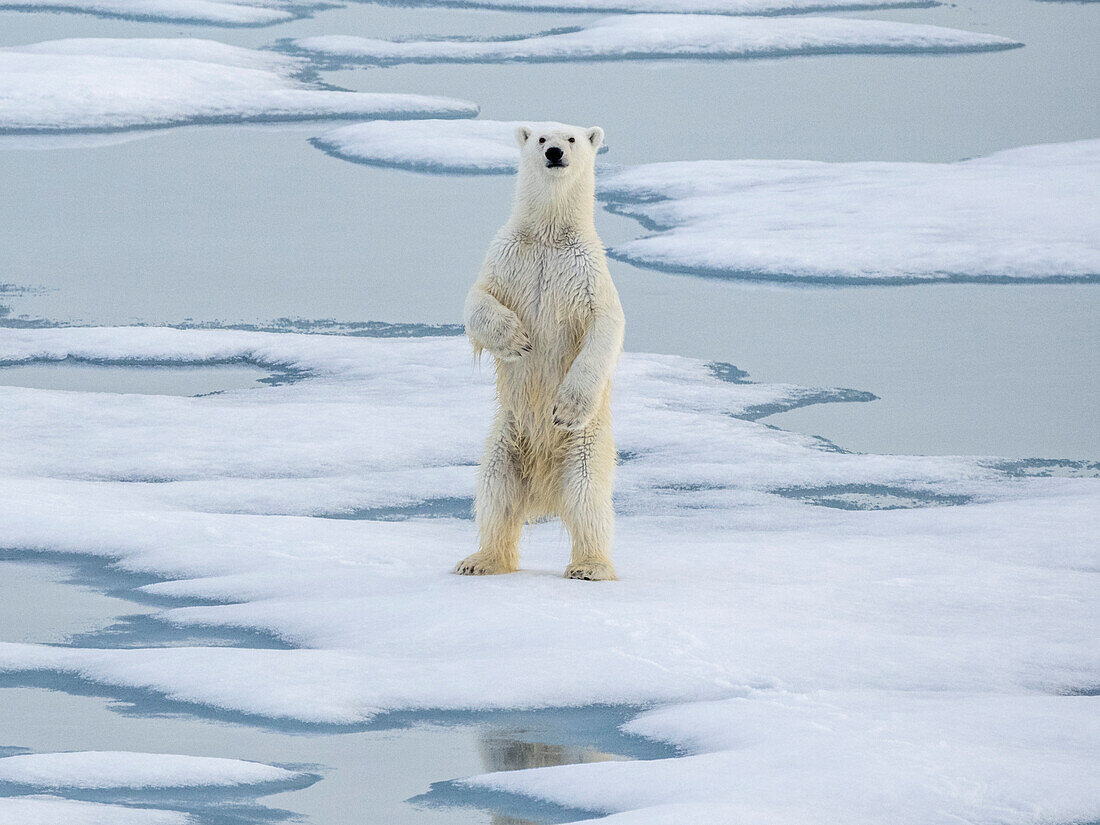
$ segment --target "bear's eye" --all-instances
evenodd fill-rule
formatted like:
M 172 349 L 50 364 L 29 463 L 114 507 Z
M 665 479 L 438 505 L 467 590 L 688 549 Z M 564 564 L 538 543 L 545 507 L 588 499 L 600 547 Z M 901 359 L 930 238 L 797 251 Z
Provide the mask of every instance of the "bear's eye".
M 568 140 L 569 143 L 575 143 L 575 138 L 571 137 Z
M 545 137 L 540 137 L 538 142 L 541 144 L 545 143 L 546 140 Z

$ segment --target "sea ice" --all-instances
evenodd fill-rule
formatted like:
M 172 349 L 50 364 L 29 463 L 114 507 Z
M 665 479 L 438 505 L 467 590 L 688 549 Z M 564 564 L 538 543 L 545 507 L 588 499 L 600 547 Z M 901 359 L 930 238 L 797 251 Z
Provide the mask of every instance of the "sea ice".
M 106 825 L 199 825 L 194 818 L 182 812 L 132 807 L 94 802 L 70 800 L 48 795 L 35 795 L 0 798 L 0 825 Z
M 537 130 L 544 129 L 564 128 L 562 124 L 552 122 L 469 120 L 408 120 L 399 122 L 379 121 L 340 127 L 313 139 L 313 145 L 338 158 L 366 164 L 400 167 L 417 171 L 445 173 L 510 173 L 516 170 L 520 157 L 515 138 L 516 127 L 527 125 Z
M 337 4 L 315 0 L 193 0 L 0 0 L 0 10 L 11 9 L 20 11 L 77 12 L 100 16 L 128 19 L 229 26 L 263 26 L 289 21 L 306 15 L 309 11 Z
M 544 800 L 593 810 L 630 812 L 598 820 L 609 825 L 671 825 L 683 822 L 717 825 L 736 822 L 796 823 L 803 825 L 953 825 L 960 822 L 1011 825 L 1018 823 L 1076 822 L 1096 814 L 1095 764 L 1099 756 L 1100 718 L 1095 697 L 1013 696 L 946 692 L 865 693 L 772 694 L 682 705 L 646 713 L 625 727 L 630 731 L 689 745 L 692 754 L 682 758 L 635 762 L 608 762 L 595 766 L 566 766 L 502 772 L 465 781 L 463 785 L 532 795 Z
M 1100 650 L 1096 643 L 1100 479 L 1018 476 L 987 458 L 858 455 L 753 421 L 751 410 L 805 400 L 806 388 L 719 380 L 737 372 L 682 357 L 628 353 L 616 378 L 616 436 L 623 457 L 617 486 L 616 583 L 565 581 L 568 539 L 554 523 L 532 527 L 525 537 L 521 573 L 471 579 L 448 572 L 476 543 L 475 526 L 466 518 L 334 519 L 315 516 L 468 497 L 493 401 L 489 370 L 474 367 L 466 341 L 453 337 L 380 339 L 222 330 L 66 328 L 0 331 L 0 363 L 77 359 L 98 362 L 187 363 L 240 360 L 296 371 L 295 383 L 194 398 L 0 388 L 0 546 L 16 552 L 89 554 L 158 580 L 141 591 L 175 603 L 157 617 L 178 626 L 250 627 L 280 636 L 294 649 L 175 646 L 119 649 L 0 643 L 5 684 L 48 682 L 60 689 L 114 691 L 139 704 L 275 725 L 360 725 L 387 711 L 670 703 L 631 722 L 634 731 L 674 742 L 691 755 L 615 768 L 600 763 L 479 778 L 475 783 L 616 813 L 622 823 L 724 822 L 737 817 L 774 823 L 1087 821 L 1100 815 L 1100 787 L 1088 780 L 1100 755 Z M 778 491 L 834 485 L 877 485 L 937 501 L 937 506 L 872 511 L 825 508 Z
M 649 13 L 687 13 L 741 15 L 767 15 L 800 14 L 825 11 L 841 11 L 933 6 L 941 4 L 935 0 L 410 0 L 379 0 L 396 4 L 463 7 L 524 11 L 558 12 Z
M 598 191 L 610 210 L 633 217 L 658 233 L 612 248 L 612 256 L 640 266 L 716 277 L 840 283 L 901 283 L 935 281 L 1059 281 L 1100 279 L 1100 214 L 1095 195 L 1100 189 L 1100 140 L 1023 147 L 954 163 L 831 163 L 791 160 L 745 160 L 656 163 L 612 171 L 601 177 Z
M 267 26 L 309 16 L 315 11 L 345 5 L 334 0 L 0 0 L 0 10 L 71 12 L 126 19 L 227 26 Z M 400 5 L 446 6 L 553 12 L 690 13 L 742 15 L 771 15 L 844 10 L 938 6 L 936 0 L 568 0 L 564 3 L 553 0 L 410 0 L 378 0 Z
M 947 53 L 986 51 L 1013 48 L 1022 45 L 1007 38 L 930 25 L 847 18 L 808 17 L 792 18 L 770 17 L 765 18 L 643 14 L 608 17 L 581 27 L 505 39 L 385 40 L 346 35 L 328 35 L 294 39 L 283 44 L 288 50 L 320 56 L 336 64 L 394 65 L 404 63 L 465 62 L 481 63 L 682 58 L 728 59 L 826 54 L 875 53 Z
M 301 780 L 303 774 L 271 765 L 234 759 L 189 756 L 173 754 L 99 751 L 18 754 L 0 759 L 0 783 L 18 786 L 21 790 L 46 791 L 73 790 L 199 788 L 219 788 L 250 785 L 284 784 Z
M 271 52 L 246 49 L 204 39 L 71 39 L 0 49 L 0 133 L 121 130 L 197 123 L 292 120 L 331 118 L 374 118 L 473 117 L 478 111 L 476 104 L 444 98 L 399 94 L 363 93 L 316 88 L 300 79 L 308 67 L 308 61 Z

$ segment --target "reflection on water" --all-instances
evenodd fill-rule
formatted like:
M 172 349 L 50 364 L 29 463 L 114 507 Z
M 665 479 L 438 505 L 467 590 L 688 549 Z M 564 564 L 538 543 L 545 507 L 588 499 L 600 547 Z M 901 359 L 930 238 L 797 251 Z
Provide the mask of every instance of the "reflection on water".
M 485 773 L 574 764 L 629 759 L 630 757 L 605 753 L 592 746 L 572 746 L 533 741 L 523 738 L 527 731 L 515 731 L 511 733 L 488 731 L 479 735 L 479 749 Z M 509 815 L 504 813 L 494 812 L 491 818 L 492 825 L 535 825 L 534 820 Z
M 486 772 L 504 771 L 572 764 L 624 760 L 631 757 L 605 753 L 592 746 L 569 746 L 533 741 L 497 732 L 486 732 L 479 737 L 479 749 Z

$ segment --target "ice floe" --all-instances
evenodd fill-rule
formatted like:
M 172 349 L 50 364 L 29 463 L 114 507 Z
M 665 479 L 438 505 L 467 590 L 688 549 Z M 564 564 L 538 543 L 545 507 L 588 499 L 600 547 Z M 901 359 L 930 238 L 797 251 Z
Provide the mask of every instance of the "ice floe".
M 248 49 L 200 39 L 128 39 L 70 39 L 0 49 L 0 133 L 35 133 L 69 131 L 107 131 L 201 123 L 294 120 L 330 118 L 376 118 L 470 117 L 478 113 L 476 104 L 444 98 L 416 95 L 351 92 L 311 86 L 301 78 L 308 69 L 308 61 L 273 52 Z
M 639 266 L 722 278 L 820 283 L 892 284 L 937 281 L 1016 282 L 1067 282 L 1100 280 L 1100 211 L 1094 207 L 1094 193 L 1100 189 L 1100 140 L 1017 148 L 955 163 L 833 163 L 791 160 L 686 161 L 600 169 L 597 192 L 610 211 L 630 216 L 658 233 L 612 247 L 612 256 Z M 319 148 L 343 160 L 439 173 L 507 173 L 515 170 L 518 154 L 511 134 L 518 122 L 466 120 L 415 120 L 356 124 L 332 130 L 311 141 Z
M 936 0 L 380 0 L 397 4 L 483 8 L 522 11 L 561 12 L 650 13 L 756 15 L 804 14 L 814 12 L 882 9 L 886 8 L 925 7 L 940 5 Z
M 185 813 L 174 811 L 140 808 L 86 801 L 71 800 L 49 795 L 33 795 L 0 798 L 0 825 L 103 825 L 197 825 L 196 820 Z
M 492 403 L 490 371 L 473 366 L 466 341 L 453 337 L 381 339 L 221 330 L 71 328 L 0 331 L 0 362 L 19 363 L 75 358 L 91 362 L 187 363 L 245 361 L 296 371 L 299 381 L 196 398 L 0 388 L 0 547 L 27 553 L 77 553 L 102 557 L 119 572 L 157 577 L 140 592 L 176 604 L 157 616 L 179 626 L 249 627 L 280 636 L 292 649 L 163 646 L 125 649 L 0 643 L 1 682 L 114 693 L 138 705 L 278 726 L 358 726 L 387 711 L 670 702 L 632 723 L 638 732 L 675 742 L 692 755 L 621 767 L 599 763 L 477 779 L 480 784 L 610 812 L 629 823 L 728 822 L 731 815 L 776 823 L 1085 821 L 1100 814 L 1100 789 L 1086 778 L 1099 756 L 1100 652 L 1096 644 L 1100 482 L 1096 478 L 1026 477 L 1001 471 L 991 458 L 859 455 L 753 421 L 753 411 L 837 394 L 784 385 L 746 383 L 736 370 L 673 356 L 627 353 L 618 373 L 615 402 L 619 468 L 615 557 L 622 581 L 593 584 L 562 579 L 569 544 L 557 524 L 537 525 L 524 536 L 522 573 L 472 580 L 448 572 L 477 540 L 469 518 L 417 518 L 424 502 L 468 498 Z M 836 509 L 778 491 L 879 485 L 913 500 L 902 509 Z M 405 520 L 316 518 L 370 507 L 407 508 Z
M 641 14 L 608 17 L 580 27 L 506 39 L 385 40 L 346 35 L 328 35 L 293 39 L 282 44 L 289 50 L 311 54 L 337 64 L 394 65 L 404 63 L 467 62 L 533 62 L 683 58 L 727 59 L 827 54 L 870 53 L 933 53 L 985 51 L 1012 48 L 1022 45 L 1007 38 L 930 25 L 847 18 L 810 17 L 792 18 L 763 18 Z
M 65 789 L 89 790 L 120 789 L 212 788 L 251 785 L 294 783 L 303 777 L 301 773 L 271 765 L 234 759 L 189 756 L 173 754 L 99 751 L 19 754 L 0 759 L 0 785 L 15 785 L 21 790 L 54 791 Z
M 615 170 L 601 177 L 599 192 L 611 210 L 634 217 L 658 233 L 613 248 L 613 256 L 640 266 L 719 277 L 817 282 L 894 283 L 937 281 L 1067 281 L 1100 279 L 1100 212 L 1095 203 L 1100 186 L 1100 140 L 1023 147 L 954 163 L 830 163 L 790 160 L 693 161 L 652 164 Z
M 228 26 L 262 26 L 285 22 L 305 16 L 312 10 L 338 4 L 311 0 L 39 0 L 0 0 L 0 10 L 72 12 L 134 20 L 169 21 L 175 23 L 187 23 Z
M 374 165 L 399 167 L 418 171 L 444 173 L 513 173 L 518 166 L 519 151 L 515 138 L 516 127 L 527 125 L 537 130 L 563 128 L 563 124 L 550 122 L 470 120 L 409 120 L 398 122 L 372 122 L 337 128 L 311 140 L 312 144 L 333 156 L 350 161 Z
M 345 5 L 331 0 L 0 0 L 0 10 L 69 12 L 124 19 L 225 26 L 268 26 L 309 16 L 315 11 Z M 657 13 L 689 13 L 747 15 L 799 14 L 826 11 L 934 6 L 936 0 L 568 0 L 564 3 L 557 0 L 378 0 L 395 5 L 414 5 L 552 12 Z

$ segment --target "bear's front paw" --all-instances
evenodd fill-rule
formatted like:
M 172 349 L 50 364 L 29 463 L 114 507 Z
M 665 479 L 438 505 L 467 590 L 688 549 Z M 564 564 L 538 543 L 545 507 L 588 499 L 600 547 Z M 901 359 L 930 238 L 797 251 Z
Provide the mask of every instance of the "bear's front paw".
M 613 566 L 610 562 L 583 562 L 570 564 L 566 569 L 564 576 L 568 579 L 595 581 L 610 581 L 618 580 Z
M 515 572 L 516 568 L 508 565 L 500 560 L 485 556 L 479 553 L 475 553 L 457 564 L 453 572 L 460 575 L 489 575 Z
M 587 397 L 573 390 L 562 388 L 557 395 L 552 411 L 553 424 L 560 428 L 568 430 L 579 430 L 586 426 L 592 415 L 591 406 Z
M 517 318 L 514 318 L 511 323 L 507 326 L 498 346 L 491 351 L 499 359 L 505 361 L 516 361 L 532 351 L 532 345 L 528 335 Z

